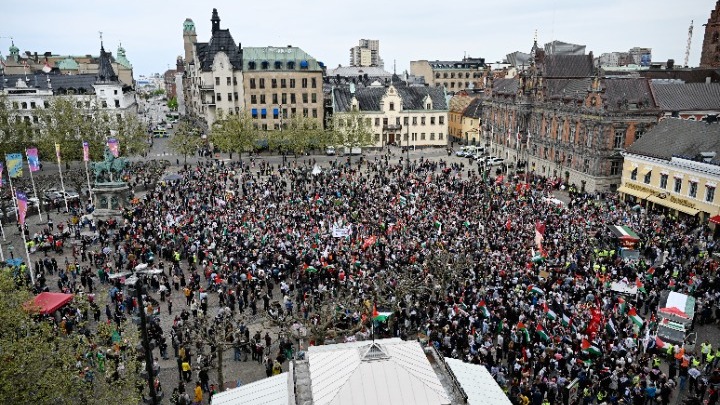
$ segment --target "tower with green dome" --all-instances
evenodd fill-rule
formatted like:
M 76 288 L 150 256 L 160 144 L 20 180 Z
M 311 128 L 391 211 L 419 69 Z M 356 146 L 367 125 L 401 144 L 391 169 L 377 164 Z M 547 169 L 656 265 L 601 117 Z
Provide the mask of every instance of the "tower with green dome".
M 197 40 L 197 37 L 195 29 L 195 25 L 192 19 L 186 18 L 183 24 L 183 36 L 185 57 L 184 60 L 188 63 L 194 61 L 194 56 L 193 54 Z

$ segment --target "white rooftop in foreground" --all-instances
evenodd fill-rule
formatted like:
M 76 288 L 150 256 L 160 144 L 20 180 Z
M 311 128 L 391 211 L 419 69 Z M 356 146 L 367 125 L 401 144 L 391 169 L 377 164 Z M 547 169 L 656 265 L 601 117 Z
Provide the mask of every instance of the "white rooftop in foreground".
M 485 366 L 465 363 L 460 360 L 445 357 L 445 361 L 452 371 L 459 384 L 465 392 L 468 398 L 467 403 L 471 405 L 511 405 L 512 403 L 488 371 Z
M 397 338 L 310 347 L 307 353 L 314 405 L 328 405 L 332 404 L 345 405 L 395 404 L 434 405 L 450 404 L 451 400 L 434 371 L 420 345 L 416 342 L 407 342 Z
M 222 392 L 213 396 L 211 405 L 286 405 L 290 404 L 290 392 L 288 384 L 290 376 L 290 372 L 285 372 L 278 375 L 274 376 L 249 384 Z

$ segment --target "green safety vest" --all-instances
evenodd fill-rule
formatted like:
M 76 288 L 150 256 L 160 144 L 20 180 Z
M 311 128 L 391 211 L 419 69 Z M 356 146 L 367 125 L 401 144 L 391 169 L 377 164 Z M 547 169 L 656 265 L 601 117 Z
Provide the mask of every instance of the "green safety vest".
M 600 391 L 602 392 L 598 392 L 597 397 L 598 401 L 602 401 L 603 400 L 605 396 L 604 392 Z
M 700 365 L 700 361 L 698 359 L 694 358 L 693 357 L 692 363 L 693 367 L 699 366 Z
M 710 344 L 702 343 L 701 346 L 701 352 L 705 354 L 709 353 L 712 349 L 712 345 Z
M 658 358 L 654 358 L 653 361 L 653 365 L 655 366 L 659 366 L 661 362 L 662 361 Z
M 706 359 L 707 362 L 712 362 L 716 356 L 711 352 L 707 354 Z
M 670 344 L 669 343 L 668 348 L 666 352 L 668 355 L 672 355 L 673 354 L 673 350 L 674 348 L 672 344 Z

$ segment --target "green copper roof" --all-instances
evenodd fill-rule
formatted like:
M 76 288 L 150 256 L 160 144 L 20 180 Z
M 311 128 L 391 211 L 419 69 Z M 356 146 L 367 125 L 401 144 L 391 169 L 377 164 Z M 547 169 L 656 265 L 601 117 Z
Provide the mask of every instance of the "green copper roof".
M 187 17 L 183 24 L 183 31 L 186 32 L 194 32 L 195 30 L 195 26 L 193 20 Z
M 310 55 L 298 47 L 247 47 L 243 49 L 243 71 L 281 70 L 285 71 L 289 70 L 304 71 L 322 71 L 321 64 Z M 291 70 L 288 66 L 288 62 L 292 62 L 295 64 Z M 255 63 L 254 69 L 250 69 L 250 61 Z M 263 62 L 267 62 L 267 69 L 263 69 Z M 276 62 L 280 62 L 280 67 L 276 68 Z
M 78 70 L 79 66 L 77 62 L 73 59 L 69 57 L 67 58 L 62 60 L 56 63 L 57 67 L 61 70 Z
M 120 44 L 117 50 L 117 57 L 115 58 L 115 62 L 129 69 L 133 68 L 132 67 L 131 63 L 129 61 L 126 56 L 126 51 Z

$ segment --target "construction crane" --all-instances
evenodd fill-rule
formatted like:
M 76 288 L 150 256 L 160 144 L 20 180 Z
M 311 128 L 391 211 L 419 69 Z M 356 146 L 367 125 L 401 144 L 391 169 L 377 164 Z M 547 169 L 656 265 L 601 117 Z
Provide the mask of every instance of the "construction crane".
M 688 31 L 688 35 L 686 49 L 684 61 L 683 67 L 688 67 L 690 52 L 692 39 L 693 29 L 693 24 L 694 20 L 691 20 L 691 23 Z

